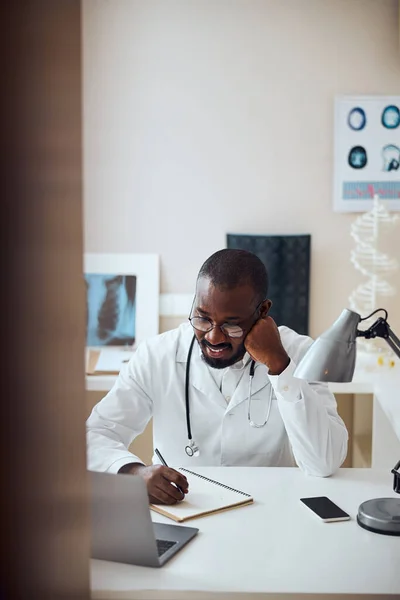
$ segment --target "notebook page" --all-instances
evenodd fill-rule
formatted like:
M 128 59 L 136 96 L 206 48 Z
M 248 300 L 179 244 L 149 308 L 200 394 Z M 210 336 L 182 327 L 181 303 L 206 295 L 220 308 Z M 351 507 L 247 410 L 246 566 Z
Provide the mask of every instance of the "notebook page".
M 202 514 L 222 510 L 231 506 L 250 503 L 253 500 L 250 495 L 222 487 L 211 481 L 200 477 L 185 470 L 179 470 L 186 476 L 189 484 L 189 491 L 184 500 L 173 506 L 169 506 L 158 504 L 153 504 L 157 511 L 178 521 L 189 519 Z

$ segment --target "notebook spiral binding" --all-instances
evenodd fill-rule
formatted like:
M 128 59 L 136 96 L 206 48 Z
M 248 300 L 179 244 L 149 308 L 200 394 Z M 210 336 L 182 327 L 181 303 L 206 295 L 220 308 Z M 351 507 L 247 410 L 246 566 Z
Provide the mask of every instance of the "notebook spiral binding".
M 200 478 L 206 480 L 219 486 L 247 497 L 251 499 L 251 495 L 237 489 L 233 488 L 215 480 L 213 480 L 198 473 L 192 471 L 185 468 L 181 468 L 178 470 L 187 472 Z

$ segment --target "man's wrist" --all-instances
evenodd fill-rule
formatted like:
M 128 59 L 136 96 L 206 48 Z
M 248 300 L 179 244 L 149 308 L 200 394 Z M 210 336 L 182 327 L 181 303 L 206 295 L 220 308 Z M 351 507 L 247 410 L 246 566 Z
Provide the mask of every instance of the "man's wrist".
M 287 354 L 281 358 L 277 359 L 272 360 L 274 361 L 269 361 L 266 365 L 268 368 L 270 376 L 271 375 L 280 375 L 287 368 L 290 363 L 290 358 Z
M 146 466 L 142 463 L 135 462 L 133 463 L 129 463 L 124 465 L 118 470 L 118 474 L 137 474 L 141 469 L 145 467 Z

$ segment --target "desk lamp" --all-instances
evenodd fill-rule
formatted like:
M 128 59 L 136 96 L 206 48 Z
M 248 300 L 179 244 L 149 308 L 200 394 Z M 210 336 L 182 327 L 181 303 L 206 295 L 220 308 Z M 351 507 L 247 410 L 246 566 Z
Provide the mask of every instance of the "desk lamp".
M 362 319 L 359 314 L 348 309 L 344 309 L 339 317 L 328 330 L 315 340 L 295 370 L 294 376 L 311 381 L 334 382 L 351 382 L 354 373 L 356 358 L 356 337 L 363 337 L 367 339 L 380 337 L 384 339 L 398 357 L 400 357 L 400 340 L 391 329 L 387 321 L 387 310 L 379 308 L 368 316 Z M 392 498 L 377 498 L 362 503 L 358 510 L 357 521 L 360 526 L 370 531 L 383 534 L 400 536 L 400 499 Z M 386 316 L 378 318 L 367 330 L 358 330 L 358 323 L 366 320 L 379 311 L 383 311 Z M 394 477 L 393 490 L 400 494 L 400 460 L 392 470 Z

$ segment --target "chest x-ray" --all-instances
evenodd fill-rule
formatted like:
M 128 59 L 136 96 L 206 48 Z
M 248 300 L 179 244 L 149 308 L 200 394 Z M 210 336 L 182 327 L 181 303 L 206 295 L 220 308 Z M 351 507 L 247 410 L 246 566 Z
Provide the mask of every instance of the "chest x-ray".
M 87 346 L 118 346 L 131 345 L 135 342 L 136 286 L 136 276 L 132 275 L 92 274 L 85 274 L 87 294 Z

